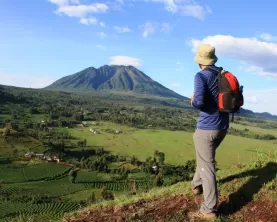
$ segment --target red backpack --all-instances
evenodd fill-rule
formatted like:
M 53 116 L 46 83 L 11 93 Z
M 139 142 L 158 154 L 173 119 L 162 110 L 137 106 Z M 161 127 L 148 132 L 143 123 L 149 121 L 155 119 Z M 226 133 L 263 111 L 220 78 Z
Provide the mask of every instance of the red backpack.
M 219 72 L 208 68 L 204 68 L 210 71 L 217 75 L 219 91 L 218 101 L 218 105 L 219 111 L 224 112 L 233 113 L 238 112 L 241 106 L 243 106 L 244 102 L 243 92 L 238 80 L 237 79 L 232 73 L 228 71 L 224 71 L 221 67 Z

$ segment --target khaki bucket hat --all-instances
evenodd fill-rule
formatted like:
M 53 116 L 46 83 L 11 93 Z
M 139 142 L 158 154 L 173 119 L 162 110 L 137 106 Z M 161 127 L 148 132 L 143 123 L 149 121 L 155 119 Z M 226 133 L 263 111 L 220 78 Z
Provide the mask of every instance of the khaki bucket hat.
M 216 55 L 215 54 L 215 47 L 214 47 L 209 44 L 201 44 L 196 53 L 196 55 L 194 59 L 195 62 L 202 65 L 214 65 L 217 61 L 218 59 Z

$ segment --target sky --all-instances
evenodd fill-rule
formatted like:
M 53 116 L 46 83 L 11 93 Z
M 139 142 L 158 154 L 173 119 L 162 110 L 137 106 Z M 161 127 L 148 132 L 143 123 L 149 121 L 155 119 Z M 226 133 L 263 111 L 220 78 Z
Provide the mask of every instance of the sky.
M 194 75 L 200 70 L 194 59 L 195 51 L 201 43 L 208 43 L 215 47 L 218 60 L 216 64 L 233 73 L 244 87 L 245 108 L 258 112 L 269 112 L 277 115 L 277 30 L 275 24 L 277 20 L 277 14 L 274 10 L 277 6 L 277 2 L 273 0 L 256 1 L 250 0 L 159 0 L 1 0 L 0 15 L 0 84 L 25 87 L 40 88 L 45 87 L 61 77 L 75 73 L 89 67 L 99 68 L 104 65 L 133 65 L 156 81 L 184 96 L 190 97 L 193 91 Z

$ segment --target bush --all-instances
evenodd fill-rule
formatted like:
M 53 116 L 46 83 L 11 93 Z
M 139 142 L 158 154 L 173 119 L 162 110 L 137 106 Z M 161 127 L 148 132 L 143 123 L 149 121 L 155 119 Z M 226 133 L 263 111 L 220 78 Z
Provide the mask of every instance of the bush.
M 114 196 L 112 192 L 108 190 L 106 186 L 102 188 L 101 195 L 104 200 L 114 200 Z

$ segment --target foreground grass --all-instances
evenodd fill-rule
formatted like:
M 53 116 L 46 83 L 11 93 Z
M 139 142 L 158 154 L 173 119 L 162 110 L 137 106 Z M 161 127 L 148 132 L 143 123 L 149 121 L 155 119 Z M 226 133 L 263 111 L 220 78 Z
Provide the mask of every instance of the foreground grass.
M 239 210 L 254 200 L 259 200 L 262 198 L 269 200 L 277 201 L 277 192 L 276 188 L 277 174 L 277 152 L 273 153 L 267 154 L 258 154 L 247 164 L 243 164 L 239 162 L 228 169 L 218 171 L 217 174 L 218 187 L 220 195 L 220 199 L 223 199 L 220 204 L 219 208 L 225 209 L 226 205 L 234 204 L 236 208 L 233 212 L 228 212 L 231 214 L 239 212 Z M 127 196 L 121 196 L 112 201 L 107 201 L 92 205 L 86 208 L 81 211 L 77 211 L 66 215 L 65 218 L 70 218 L 71 216 L 78 217 L 78 215 L 100 207 L 112 207 L 117 208 L 132 204 L 143 199 L 145 201 L 151 201 L 155 199 L 174 194 L 174 195 L 183 194 L 188 198 L 192 197 L 190 190 L 190 182 L 180 182 L 180 183 L 167 187 L 159 188 L 155 188 L 146 193 L 142 193 L 133 197 Z M 233 197 L 239 197 L 240 201 L 234 201 Z M 235 209 L 233 205 L 231 209 Z

